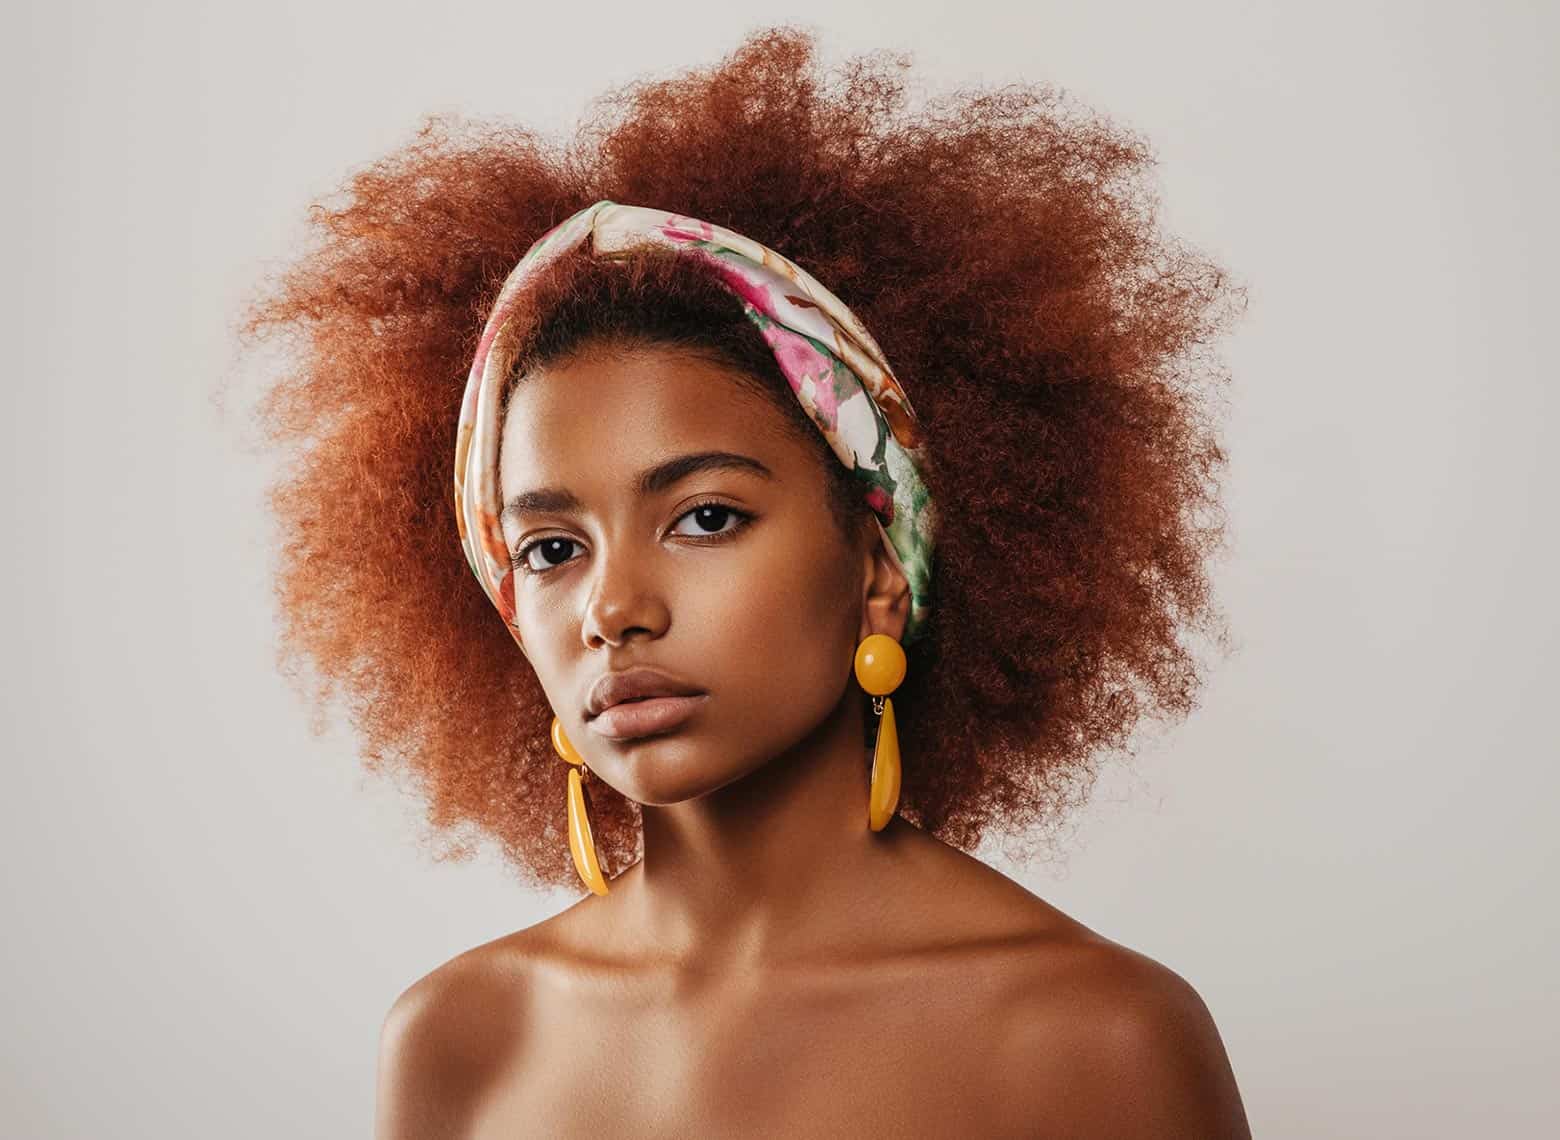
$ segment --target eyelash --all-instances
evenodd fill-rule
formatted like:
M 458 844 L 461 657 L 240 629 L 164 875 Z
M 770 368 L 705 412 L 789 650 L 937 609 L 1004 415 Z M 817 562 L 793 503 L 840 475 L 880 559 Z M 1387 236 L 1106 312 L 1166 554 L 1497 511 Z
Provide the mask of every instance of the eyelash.
M 750 514 L 719 500 L 706 500 L 692 505 L 673 520 L 673 526 L 695 512 L 708 508 L 718 508 L 727 512 L 738 521 L 736 525 L 728 529 L 697 536 L 687 535 L 679 537 L 719 541 L 727 540 L 747 527 L 754 517 Z M 544 574 L 568 565 L 567 561 L 549 567 L 545 570 L 537 570 L 529 565 L 528 557 L 531 550 L 542 543 L 555 540 L 575 542 L 571 539 L 563 539 L 559 536 L 542 536 L 525 544 L 513 552 L 510 560 L 512 569 L 518 572 L 534 575 Z

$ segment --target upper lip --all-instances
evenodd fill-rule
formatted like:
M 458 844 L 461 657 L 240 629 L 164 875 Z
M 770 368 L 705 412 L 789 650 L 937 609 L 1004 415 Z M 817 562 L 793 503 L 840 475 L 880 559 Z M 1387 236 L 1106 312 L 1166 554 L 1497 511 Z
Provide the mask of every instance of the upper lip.
M 602 674 L 591 687 L 587 701 L 587 715 L 594 718 L 607 708 L 624 701 L 650 697 L 699 695 L 703 691 L 667 673 L 650 667 L 641 666 Z

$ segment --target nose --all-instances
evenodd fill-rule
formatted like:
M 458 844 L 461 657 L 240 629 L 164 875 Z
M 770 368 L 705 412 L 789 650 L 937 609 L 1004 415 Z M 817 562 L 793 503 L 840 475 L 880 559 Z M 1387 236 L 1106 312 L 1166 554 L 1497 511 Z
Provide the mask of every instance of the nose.
M 652 568 L 644 551 L 620 550 L 614 553 L 603 553 L 597 556 L 594 576 L 581 624 L 582 637 L 587 648 L 598 649 L 608 645 L 619 646 L 636 635 L 654 639 L 663 635 L 669 623 L 670 613 L 663 593 L 653 581 Z

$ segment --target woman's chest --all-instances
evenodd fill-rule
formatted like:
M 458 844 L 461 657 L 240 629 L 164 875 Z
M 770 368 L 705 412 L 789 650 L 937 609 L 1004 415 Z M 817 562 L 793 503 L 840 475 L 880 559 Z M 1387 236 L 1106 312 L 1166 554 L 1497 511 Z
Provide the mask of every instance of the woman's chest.
M 690 1001 L 605 1001 L 577 994 L 575 1002 L 536 1003 L 523 1046 L 495 1075 L 473 1121 L 472 1136 L 776 1137 L 1038 1135 L 1021 1106 L 1022 1076 L 1014 1067 L 1006 1014 L 989 987 L 969 983 L 825 988 L 714 996 Z

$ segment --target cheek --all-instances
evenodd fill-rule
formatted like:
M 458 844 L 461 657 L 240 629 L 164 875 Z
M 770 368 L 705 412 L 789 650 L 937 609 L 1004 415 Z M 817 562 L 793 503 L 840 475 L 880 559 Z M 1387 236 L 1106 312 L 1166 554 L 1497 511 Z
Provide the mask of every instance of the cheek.
M 813 529 L 804 538 L 775 534 L 761 543 L 754 542 L 739 560 L 711 560 L 711 572 L 681 595 L 676 611 L 691 641 L 695 642 L 712 683 L 749 714 L 782 727 L 794 720 L 809 727 L 831 710 L 850 671 L 860 617 L 844 546 L 819 541 Z
M 526 657 L 554 708 L 568 707 L 577 695 L 567 690 L 574 661 L 580 651 L 578 601 L 567 590 L 534 591 L 517 582 L 516 613 Z

